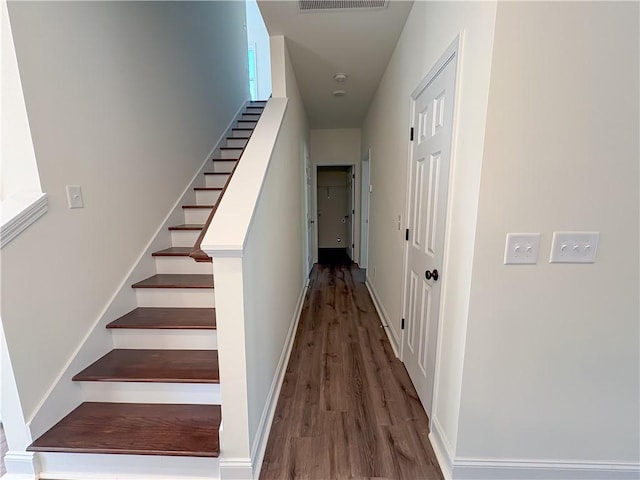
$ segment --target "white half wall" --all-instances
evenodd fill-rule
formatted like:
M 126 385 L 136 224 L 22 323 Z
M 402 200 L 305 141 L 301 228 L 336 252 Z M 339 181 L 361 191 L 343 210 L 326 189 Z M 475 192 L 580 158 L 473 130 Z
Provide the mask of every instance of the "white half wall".
M 638 3 L 582 2 L 503 2 L 498 7 L 476 241 L 463 382 L 457 457 L 479 467 L 484 460 L 495 465 L 523 462 L 526 472 L 508 478 L 534 478 L 532 472 L 558 464 L 548 478 L 559 478 L 564 466 L 595 469 L 588 478 L 618 478 L 616 468 L 625 470 L 623 478 L 639 478 L 640 446 L 639 217 L 640 43 Z M 600 231 L 596 263 L 579 265 L 548 263 L 553 231 Z M 541 250 L 537 266 L 502 265 L 507 232 L 541 232 Z
M 304 195 L 303 188 L 305 153 L 308 149 L 308 132 L 307 119 L 283 36 L 271 41 L 272 54 L 280 59 L 282 71 L 274 69 L 274 78 L 280 78 L 281 82 L 274 82 L 274 92 L 284 93 L 269 100 L 202 243 L 203 250 L 213 257 L 213 265 L 216 282 L 216 305 L 223 419 L 220 465 L 221 479 L 258 478 L 261 463 L 298 318 L 306 282 L 303 272 L 305 229 Z
M 446 240 L 447 247 L 439 336 L 439 360 L 431 430 L 440 432 L 445 456 L 451 459 L 455 455 L 460 393 L 474 245 L 474 236 L 482 161 L 496 6 L 496 2 L 430 2 L 416 1 L 413 6 L 395 50 L 365 120 L 362 132 L 362 152 L 371 149 L 371 184 L 373 188 L 370 199 L 368 282 L 376 296 L 382 313 L 386 311 L 392 343 L 401 344 L 402 290 L 405 237 L 406 168 L 409 151 L 410 95 L 451 43 L 462 33 L 463 37 L 451 171 Z M 446 471 L 449 460 L 440 463 Z M 398 229 L 398 216 L 402 220 Z
M 246 60 L 245 8 L 243 2 L 9 2 L 9 11 L 25 98 L 43 190 L 49 195 L 49 213 L 2 250 L 2 321 L 24 415 L 30 420 L 43 398 L 101 314 L 164 219 L 248 95 Z M 65 189 L 68 184 L 82 185 L 85 209 L 68 210 Z

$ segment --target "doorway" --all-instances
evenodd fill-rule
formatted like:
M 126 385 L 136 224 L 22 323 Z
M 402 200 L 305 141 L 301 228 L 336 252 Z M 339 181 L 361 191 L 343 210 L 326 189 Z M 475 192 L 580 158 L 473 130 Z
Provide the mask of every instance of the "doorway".
M 354 240 L 353 226 L 354 204 L 353 192 L 354 168 L 350 165 L 332 165 L 330 166 L 317 166 L 316 178 L 317 182 L 316 193 L 318 248 L 318 263 L 325 264 L 346 264 L 351 263 L 353 258 Z
M 411 96 L 411 117 L 413 136 L 411 143 L 408 170 L 407 225 L 404 288 L 404 315 L 406 322 L 402 343 L 402 358 L 428 416 L 432 418 L 433 398 L 435 385 L 436 355 L 442 281 L 445 276 L 444 265 L 445 232 L 454 118 L 454 106 L 458 59 L 458 40 L 447 50 Z

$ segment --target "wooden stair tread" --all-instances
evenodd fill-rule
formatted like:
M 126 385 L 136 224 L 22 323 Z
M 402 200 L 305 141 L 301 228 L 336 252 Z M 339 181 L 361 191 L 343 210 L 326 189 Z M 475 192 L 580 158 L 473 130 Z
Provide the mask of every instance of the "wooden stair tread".
M 214 208 L 214 205 L 203 205 L 192 204 L 188 205 L 182 205 L 182 208 L 185 209 L 209 209 Z
M 171 383 L 219 383 L 218 358 L 216 350 L 173 350 L 139 349 L 114 349 L 73 377 L 74 381 L 138 382 Z
M 228 140 L 249 140 L 251 135 L 247 134 L 243 136 L 229 136 L 225 138 Z M 252 129 L 251 130 L 252 132 Z
M 139 307 L 108 324 L 105 328 L 112 329 L 216 329 L 216 323 L 215 308 L 183 308 L 149 307 Z
M 222 146 L 221 145 L 220 150 L 244 150 L 244 147 L 240 147 L 226 146 Z
M 190 252 L 192 251 L 192 247 L 170 247 L 165 249 L 157 251 L 152 253 L 152 256 L 167 256 L 171 257 L 180 256 L 178 257 L 185 256 L 189 256 Z
M 180 224 L 182 225 L 177 225 L 168 227 L 168 230 L 202 230 L 204 226 L 203 224 Z
M 212 274 L 157 274 L 132 285 L 133 288 L 214 288 L 213 276 Z
M 239 157 L 237 158 L 212 158 L 211 160 L 215 162 L 237 162 L 239 161 Z M 226 172 L 229 173 L 231 172 Z
M 194 187 L 194 190 L 197 191 L 222 191 L 223 189 L 223 187 Z
M 217 457 L 219 453 L 219 431 L 221 419 L 221 410 L 219 405 L 163 404 L 142 404 L 86 402 L 79 406 L 29 446 L 28 451 L 109 454 L 158 455 L 204 457 Z
M 204 175 L 225 175 L 229 176 L 231 172 L 204 172 Z

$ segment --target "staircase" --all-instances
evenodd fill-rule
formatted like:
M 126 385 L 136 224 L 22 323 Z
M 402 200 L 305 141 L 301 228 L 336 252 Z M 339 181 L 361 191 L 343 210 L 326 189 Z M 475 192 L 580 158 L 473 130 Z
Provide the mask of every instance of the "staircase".
M 27 450 L 35 452 L 49 452 L 197 457 L 216 457 L 220 454 L 219 435 L 221 416 L 214 293 L 214 281 L 209 258 L 200 257 L 197 262 L 189 256 L 199 247 L 198 239 L 207 225 L 255 127 L 266 102 L 250 102 L 223 145 L 219 148 L 195 190 L 196 204 L 182 205 L 185 223 L 169 227 L 173 245 L 153 253 L 157 274 L 132 285 L 136 292 L 137 308 L 106 325 L 113 337 L 114 349 L 72 377 L 83 388 L 83 398 L 92 400 L 81 404 L 36 440 Z M 135 400 L 142 397 L 153 400 L 144 404 Z

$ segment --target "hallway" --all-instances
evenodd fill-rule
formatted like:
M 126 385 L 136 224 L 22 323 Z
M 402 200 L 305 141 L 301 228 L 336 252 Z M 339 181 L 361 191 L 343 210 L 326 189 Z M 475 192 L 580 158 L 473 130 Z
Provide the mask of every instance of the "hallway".
M 322 480 L 356 478 L 423 480 L 443 479 L 428 438 L 428 420 L 402 363 L 395 357 L 364 283 L 364 272 L 352 265 L 330 266 L 316 265 L 312 274 L 295 341 L 281 391 L 260 476 L 261 480 L 303 479 Z

